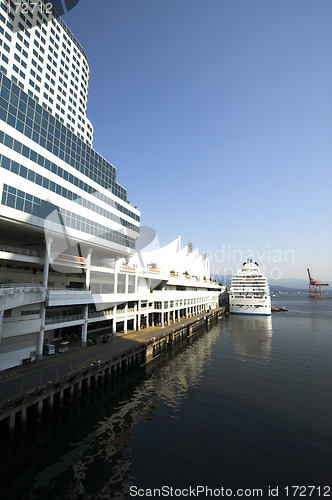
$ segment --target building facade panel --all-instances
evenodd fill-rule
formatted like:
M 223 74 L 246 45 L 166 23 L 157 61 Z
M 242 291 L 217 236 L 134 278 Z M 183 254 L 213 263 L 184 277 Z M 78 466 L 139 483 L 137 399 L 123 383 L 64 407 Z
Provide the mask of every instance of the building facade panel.
M 128 203 L 126 189 L 117 182 L 117 169 L 93 149 L 93 129 L 86 115 L 89 77 L 89 68 L 85 52 L 68 28 L 58 16 L 48 20 L 42 16 L 33 27 L 31 14 L 32 2 L 27 8 L 29 12 L 17 18 L 12 12 L 14 2 L 0 0 L 0 306 L 0 370 L 42 357 L 44 343 L 58 342 L 67 337 L 85 346 L 89 336 L 105 332 L 116 334 L 171 323 L 218 306 L 220 287 L 210 280 L 208 259 L 188 246 L 181 249 L 179 239 L 153 253 L 136 252 L 136 244 L 140 234 L 140 211 Z

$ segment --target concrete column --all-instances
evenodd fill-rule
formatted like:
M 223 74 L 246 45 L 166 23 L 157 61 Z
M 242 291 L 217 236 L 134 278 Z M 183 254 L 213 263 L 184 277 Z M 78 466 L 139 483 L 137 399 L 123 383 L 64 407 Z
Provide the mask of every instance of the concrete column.
M 21 427 L 22 431 L 25 431 L 26 429 L 27 415 L 27 411 L 25 407 L 21 412 Z
M 63 407 L 64 401 L 64 392 L 62 389 L 59 393 L 59 406 L 60 408 Z
M 137 328 L 137 321 L 138 305 L 139 304 L 135 303 L 134 310 L 135 311 L 134 314 L 133 328 L 136 332 Z
M 146 322 L 146 327 L 149 328 L 149 302 L 147 302 L 146 312 L 147 310 L 146 317 L 147 315 Z
M 138 307 L 137 324 L 137 330 L 139 331 L 141 328 L 141 302 L 139 299 L 138 303 Z
M 129 292 L 129 275 L 127 272 L 125 275 L 125 293 L 128 294 Z
M 117 293 L 118 277 L 118 260 L 116 257 L 114 267 L 114 293 Z
M 37 419 L 39 423 L 42 419 L 43 411 L 43 400 L 39 400 L 39 402 L 37 404 Z
M 113 313 L 112 330 L 112 336 L 116 336 L 116 321 L 117 311 L 117 307 L 116 304 L 113 308 L 113 312 L 112 315 Z
M 1 347 L 2 331 L 3 321 L 4 311 L 0 311 L 0 345 Z
M 89 251 L 86 260 L 86 264 L 85 285 L 87 290 L 91 289 L 90 288 L 90 284 L 91 268 L 91 261 L 92 249 L 89 249 Z
M 54 410 L 54 394 L 52 394 L 49 398 L 49 414 L 52 414 Z
M 76 390 L 76 395 L 78 399 L 81 396 L 82 392 L 82 381 L 80 381 L 77 383 Z
M 45 327 L 46 305 L 44 302 L 41 306 L 41 323 L 40 330 L 38 334 L 37 345 L 37 359 L 42 359 L 44 339 Z M 50 254 L 52 239 L 50 239 L 46 242 L 44 258 L 43 281 L 43 286 L 47 292 L 48 277 L 49 273 L 50 258 Z
M 139 275 L 135 274 L 135 281 L 134 288 L 134 292 L 137 293 L 138 289 L 138 276 Z
M 128 303 L 126 303 L 125 308 L 124 326 L 124 333 L 127 333 L 128 315 Z M 127 278 L 126 280 L 126 288 L 127 286 Z M 128 277 L 128 275 L 125 276 Z
M 88 320 L 88 305 L 85 305 L 84 308 L 84 322 L 82 326 L 81 340 L 82 346 L 86 346 L 87 344 L 87 338 Z
M 15 432 L 15 412 L 13 415 L 12 413 L 8 419 L 9 434 L 10 436 L 14 436 Z

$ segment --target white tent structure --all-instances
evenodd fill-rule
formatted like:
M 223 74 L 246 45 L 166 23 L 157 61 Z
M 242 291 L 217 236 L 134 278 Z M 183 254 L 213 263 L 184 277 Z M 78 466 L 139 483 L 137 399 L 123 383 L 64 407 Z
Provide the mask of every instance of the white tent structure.
M 180 236 L 173 241 L 165 246 L 149 251 L 136 252 L 134 256 L 129 260 L 129 265 L 139 268 L 147 268 L 158 269 L 165 273 L 177 273 L 179 276 L 185 274 L 190 276 L 194 276 L 200 279 L 210 279 L 210 267 L 209 258 L 204 254 L 199 255 L 198 249 L 190 252 L 190 244 L 181 249 L 181 238 Z

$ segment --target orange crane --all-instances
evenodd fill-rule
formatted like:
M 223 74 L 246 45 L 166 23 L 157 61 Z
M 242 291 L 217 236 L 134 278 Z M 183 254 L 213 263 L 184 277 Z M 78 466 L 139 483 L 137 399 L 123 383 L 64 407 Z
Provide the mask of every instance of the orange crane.
M 321 282 L 315 280 L 311 277 L 309 267 L 307 270 L 309 278 L 309 297 L 316 298 L 318 298 L 322 297 L 322 291 L 321 287 L 324 286 L 329 286 L 329 283 L 319 283 Z

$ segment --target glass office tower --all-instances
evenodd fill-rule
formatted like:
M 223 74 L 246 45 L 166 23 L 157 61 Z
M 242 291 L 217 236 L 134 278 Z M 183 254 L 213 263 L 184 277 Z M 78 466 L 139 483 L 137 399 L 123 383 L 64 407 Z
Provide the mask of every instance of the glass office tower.
M 163 326 L 217 307 L 222 288 L 210 279 L 208 260 L 187 246 L 181 249 L 180 238 L 155 253 L 134 252 L 140 233 L 140 212 L 128 202 L 126 190 L 117 183 L 115 168 L 92 148 L 93 129 L 86 116 L 89 74 L 89 69 L 85 52 L 62 20 L 53 13 L 49 16 L 34 7 L 35 3 L 24 3 L 24 9 L 13 12 L 16 5 L 13 1 L 0 0 L 0 371 L 42 357 L 45 344 L 59 345 L 63 339 L 70 340 L 71 345 L 86 345 L 89 338 L 128 332 L 156 326 Z M 139 245 L 142 252 L 144 236 Z
M 93 128 L 86 115 L 88 94 L 89 68 L 86 53 L 60 17 L 52 16 L 48 21 L 39 14 L 40 21 L 31 26 L 33 4 L 26 4 L 31 12 L 22 11 L 13 16 L 13 2 L 1 0 L 0 6 L 0 261 L 0 370 L 42 355 L 43 343 L 53 341 L 61 336 L 66 325 L 76 328 L 78 338 L 86 343 L 88 317 L 95 313 L 95 306 L 91 291 L 92 284 L 101 293 L 117 293 L 117 280 L 114 276 L 115 263 L 121 258 L 129 258 L 134 252 L 140 229 L 140 212 L 128 203 L 126 190 L 116 181 L 116 169 L 92 148 Z

